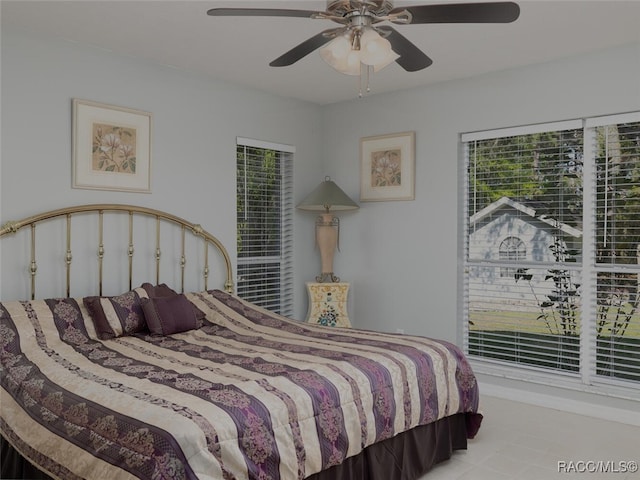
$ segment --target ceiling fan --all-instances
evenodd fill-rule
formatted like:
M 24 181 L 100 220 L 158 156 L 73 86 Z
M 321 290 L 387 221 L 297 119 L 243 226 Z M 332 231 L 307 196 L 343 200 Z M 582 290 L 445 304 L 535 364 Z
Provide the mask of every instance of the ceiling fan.
M 390 25 L 378 25 L 385 21 L 398 25 L 449 23 L 510 23 L 518 18 L 521 9 L 515 2 L 455 3 L 394 7 L 394 0 L 327 0 L 326 11 L 317 11 L 290 9 L 246 8 L 212 8 L 206 12 L 211 16 L 261 16 L 292 17 L 331 20 L 341 26 L 323 31 L 306 40 L 272 61 L 269 65 L 274 67 L 289 66 L 328 43 L 320 52 L 323 59 L 341 73 L 356 75 L 360 74 L 361 63 L 368 65 L 376 71 L 394 61 L 408 72 L 420 71 L 432 64 L 432 60 L 415 45 Z

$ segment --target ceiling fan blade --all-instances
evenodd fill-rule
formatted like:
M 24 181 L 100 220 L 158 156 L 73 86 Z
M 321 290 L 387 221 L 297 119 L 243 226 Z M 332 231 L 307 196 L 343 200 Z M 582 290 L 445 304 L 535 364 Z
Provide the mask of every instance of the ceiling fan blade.
M 323 14 L 324 12 L 304 10 L 286 9 L 246 8 L 213 8 L 207 11 L 207 14 L 211 16 L 264 16 L 287 17 L 313 18 L 314 16 Z
M 433 61 L 417 47 L 405 37 L 392 27 L 388 26 L 381 26 L 376 29 L 385 33 L 385 37 L 391 44 L 393 51 L 400 56 L 396 61 L 399 65 L 407 71 L 414 72 L 425 68 L 431 65 Z
M 388 15 L 400 14 L 405 11 L 409 12 L 412 18 L 410 24 L 455 23 L 509 23 L 514 21 L 519 17 L 520 11 L 520 7 L 515 2 L 487 2 L 485 3 L 470 3 L 425 5 L 409 7 L 399 7 L 392 10 Z M 396 23 L 408 23 L 399 21 Z
M 273 67 L 289 66 L 296 62 L 333 39 L 337 31 L 342 30 L 342 28 L 326 30 L 306 40 L 276 59 L 272 61 L 269 65 Z

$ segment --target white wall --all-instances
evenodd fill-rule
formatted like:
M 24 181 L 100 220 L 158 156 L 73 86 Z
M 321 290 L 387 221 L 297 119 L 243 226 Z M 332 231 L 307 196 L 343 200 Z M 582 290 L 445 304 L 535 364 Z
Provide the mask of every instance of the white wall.
M 2 126 L 0 202 L 0 224 L 50 209 L 85 203 L 132 203 L 167 211 L 197 223 L 219 237 L 235 259 L 235 142 L 237 136 L 294 145 L 296 149 L 294 174 L 295 196 L 299 200 L 325 175 L 320 165 L 322 138 L 320 107 L 304 102 L 282 98 L 205 78 L 192 73 L 154 64 L 55 38 L 49 38 L 8 25 L 2 25 Z M 71 101 L 73 97 L 149 111 L 153 114 L 152 194 L 113 192 L 71 189 Z M 2 288 L 0 299 L 15 298 L 15 263 L 6 253 L 2 258 Z M 302 221 L 295 227 L 301 245 L 313 245 L 313 230 Z M 296 312 L 303 316 L 306 306 L 303 281 L 296 281 Z M 313 257 L 296 249 L 296 268 L 308 270 L 314 268 Z

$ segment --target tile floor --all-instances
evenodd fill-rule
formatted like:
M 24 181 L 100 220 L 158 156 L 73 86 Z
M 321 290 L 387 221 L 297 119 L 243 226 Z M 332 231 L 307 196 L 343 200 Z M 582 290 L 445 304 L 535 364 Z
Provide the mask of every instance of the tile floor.
M 640 462 L 640 427 L 631 426 L 487 396 L 482 396 L 481 409 L 484 416 L 482 427 L 474 440 L 470 440 L 468 450 L 456 452 L 451 459 L 437 466 L 419 480 L 570 480 L 578 478 L 592 480 L 640 480 L 640 472 L 625 471 L 622 462 Z M 592 473 L 597 461 L 608 462 L 616 470 L 605 473 L 601 470 Z M 562 465 L 564 461 L 565 471 L 561 471 Z

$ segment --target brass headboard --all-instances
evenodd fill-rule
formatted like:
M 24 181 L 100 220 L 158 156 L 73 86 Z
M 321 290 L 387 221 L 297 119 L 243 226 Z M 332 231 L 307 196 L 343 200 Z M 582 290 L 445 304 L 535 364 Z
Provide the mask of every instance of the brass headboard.
M 36 255 L 36 226 L 41 222 L 60 217 L 66 217 L 66 250 L 61 257 L 66 269 L 66 296 L 70 297 L 71 285 L 71 269 L 73 262 L 73 254 L 71 246 L 71 218 L 77 215 L 91 213 L 97 215 L 98 243 L 96 247 L 98 267 L 98 294 L 102 296 L 103 276 L 103 264 L 105 255 L 104 234 L 104 214 L 114 212 L 128 215 L 128 275 L 129 289 L 132 289 L 133 273 L 133 259 L 135 250 L 134 239 L 134 215 L 155 219 L 155 249 L 151 260 L 155 262 L 155 282 L 160 284 L 160 259 L 162 254 L 161 241 L 161 225 L 168 222 L 181 229 L 181 236 L 179 261 L 181 290 L 184 291 L 185 281 L 184 277 L 186 261 L 185 244 L 185 233 L 189 232 L 197 237 L 201 237 L 204 245 L 202 272 L 204 283 L 204 290 L 208 289 L 209 267 L 209 246 L 213 245 L 223 258 L 226 271 L 225 290 L 233 294 L 234 286 L 231 261 L 228 252 L 220 241 L 200 226 L 168 213 L 150 208 L 121 204 L 91 204 L 63 208 L 42 213 L 17 221 L 9 221 L 0 227 L 0 237 L 15 233 L 26 227 L 30 227 L 30 257 L 28 268 L 31 279 L 31 299 L 35 299 L 36 277 L 38 266 Z

